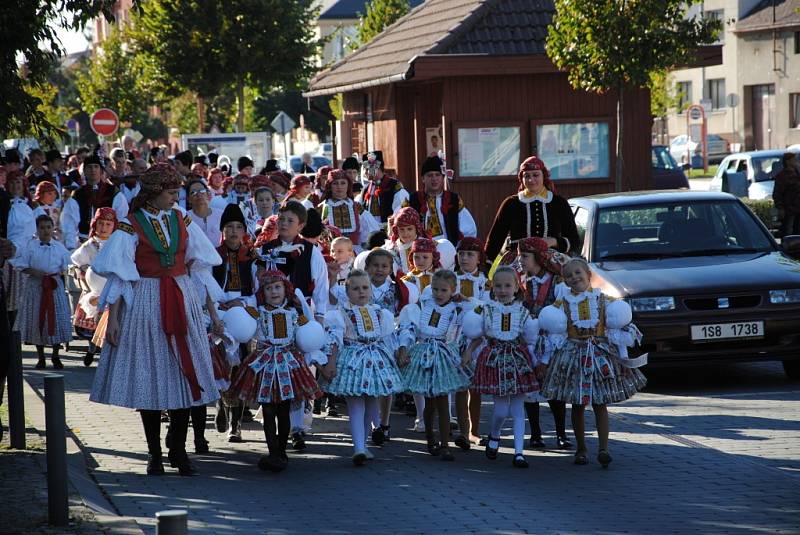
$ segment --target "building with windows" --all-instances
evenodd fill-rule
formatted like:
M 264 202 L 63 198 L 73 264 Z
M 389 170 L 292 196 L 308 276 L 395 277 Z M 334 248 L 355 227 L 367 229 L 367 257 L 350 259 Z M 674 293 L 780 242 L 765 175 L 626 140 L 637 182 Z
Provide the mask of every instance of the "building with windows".
M 708 132 L 720 135 L 731 143 L 740 145 L 742 150 L 781 148 L 800 142 L 800 13 L 800 0 L 705 0 L 702 4 L 693 6 L 688 16 L 703 16 L 723 20 L 723 30 L 718 40 L 722 47 L 722 63 L 714 66 L 677 70 L 671 74 L 680 103 L 679 109 L 668 117 L 668 129 L 671 137 L 687 133 L 686 106 L 693 104 L 703 105 L 706 111 Z

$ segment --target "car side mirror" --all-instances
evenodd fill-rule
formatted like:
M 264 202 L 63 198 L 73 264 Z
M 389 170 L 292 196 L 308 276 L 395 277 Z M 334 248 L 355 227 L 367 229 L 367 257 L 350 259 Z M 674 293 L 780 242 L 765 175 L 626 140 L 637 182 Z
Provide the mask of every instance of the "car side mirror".
M 691 168 L 691 164 L 689 163 L 682 163 L 681 165 L 681 169 L 685 172 L 689 171 Z
M 789 235 L 783 237 L 781 240 L 782 251 L 789 256 L 796 259 L 800 259 L 800 235 Z

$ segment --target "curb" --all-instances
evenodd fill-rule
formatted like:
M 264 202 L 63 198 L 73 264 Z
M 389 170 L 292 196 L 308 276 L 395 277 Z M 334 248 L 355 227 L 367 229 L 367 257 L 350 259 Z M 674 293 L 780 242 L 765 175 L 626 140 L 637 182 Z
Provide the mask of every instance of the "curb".
M 143 531 L 133 518 L 119 515 L 118 511 L 103 493 L 89 472 L 87 454 L 85 447 L 68 427 L 67 432 L 67 453 L 68 475 L 70 485 L 78 495 L 82 503 L 94 513 L 97 524 L 102 528 L 110 533 L 125 535 L 145 535 Z M 46 429 L 45 420 L 44 394 L 29 383 L 28 378 L 23 376 L 24 400 L 26 410 L 25 415 L 35 429 L 40 432 Z

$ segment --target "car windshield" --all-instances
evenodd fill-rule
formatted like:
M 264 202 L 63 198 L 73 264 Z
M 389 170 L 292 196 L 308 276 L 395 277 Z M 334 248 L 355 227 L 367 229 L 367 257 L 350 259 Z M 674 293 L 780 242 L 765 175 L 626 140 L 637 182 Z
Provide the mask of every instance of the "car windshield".
M 760 182 L 774 179 L 774 175 L 782 169 L 782 155 L 777 156 L 761 157 L 751 157 L 751 163 L 753 171 L 753 177 L 756 182 Z
M 652 167 L 659 169 L 677 169 L 678 167 L 677 163 L 666 148 L 658 146 L 660 147 L 652 147 L 651 155 L 652 159 Z
M 331 160 L 325 157 L 316 155 L 312 157 L 312 165 L 315 170 L 323 166 L 331 166 Z M 299 156 L 290 158 L 290 163 L 292 170 L 296 173 L 300 173 L 302 168 L 302 160 Z
M 593 242 L 593 261 L 617 259 L 623 259 L 718 255 L 770 252 L 774 250 L 774 243 L 752 214 L 738 200 L 725 201 L 691 201 L 633 206 L 626 206 L 601 209 Z

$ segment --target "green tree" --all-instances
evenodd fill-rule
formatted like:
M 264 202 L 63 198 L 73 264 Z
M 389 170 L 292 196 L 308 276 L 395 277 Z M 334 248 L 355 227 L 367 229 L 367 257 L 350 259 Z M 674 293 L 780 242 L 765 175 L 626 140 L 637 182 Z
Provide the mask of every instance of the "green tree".
M 360 16 L 357 32 L 357 42 L 358 46 L 362 46 L 372 40 L 386 28 L 404 15 L 409 12 L 409 5 L 408 0 L 372 0 L 366 4 L 366 12 Z
M 246 106 L 246 87 L 257 88 L 297 87 L 313 73 L 313 61 L 318 52 L 318 43 L 315 39 L 313 24 L 318 11 L 311 0 L 297 0 L 290 2 L 282 0 L 142 0 L 140 13 L 134 20 L 136 48 L 142 53 L 141 62 L 149 66 L 143 73 L 145 78 L 152 80 L 166 94 L 173 97 L 189 91 L 205 99 L 215 98 L 227 88 L 232 88 L 237 100 L 236 119 L 238 131 L 245 130 Z
M 76 81 L 81 107 L 88 112 L 104 106 L 113 110 L 118 114 L 121 123 L 130 123 L 134 129 L 148 123 L 148 108 L 152 103 L 150 96 L 140 85 L 138 72 L 135 68 L 134 55 L 130 46 L 130 40 L 124 31 L 114 29 L 109 36 L 95 52 L 88 65 L 88 69 L 79 72 Z
M 101 0 L 4 0 L 0 15 L 0 27 L 4 29 L 0 34 L 0 133 L 14 132 L 24 135 L 43 137 L 53 134 L 60 135 L 61 126 L 52 122 L 45 109 L 39 108 L 43 103 L 41 92 L 45 90 L 52 63 L 64 52 L 56 33 L 57 27 L 77 29 L 83 28 L 87 21 L 101 14 L 111 19 L 113 2 Z
M 623 162 L 622 142 L 624 127 L 624 94 L 627 89 L 649 87 L 652 73 L 690 63 L 698 45 L 712 43 L 721 26 L 720 22 L 698 17 L 691 19 L 686 18 L 686 9 L 696 0 L 568 0 L 555 0 L 556 12 L 549 30 L 546 46 L 547 53 L 557 67 L 568 71 L 569 81 L 573 87 L 600 93 L 615 91 L 617 96 L 617 124 L 615 190 L 622 190 Z

